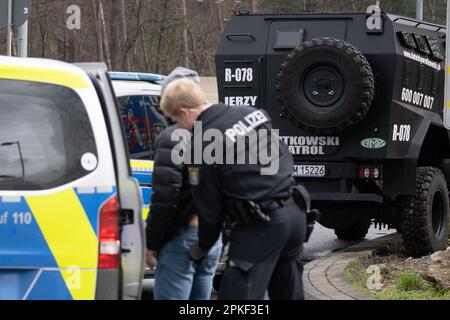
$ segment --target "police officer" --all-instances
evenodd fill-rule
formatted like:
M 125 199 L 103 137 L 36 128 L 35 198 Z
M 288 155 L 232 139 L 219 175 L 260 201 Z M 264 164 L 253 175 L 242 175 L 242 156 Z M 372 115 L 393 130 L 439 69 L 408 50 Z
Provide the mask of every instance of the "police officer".
M 156 143 L 155 166 L 153 173 L 153 191 L 151 200 L 150 213 L 148 217 L 146 230 L 147 238 L 147 247 L 146 262 L 149 267 L 156 267 L 154 289 L 154 300 L 210 300 L 215 271 L 221 254 L 222 243 L 220 238 L 207 255 L 200 263 L 196 263 L 189 258 L 188 252 L 190 244 L 198 242 L 198 222 L 189 184 L 187 168 L 180 163 L 176 164 L 171 161 L 171 152 L 176 143 L 171 140 L 171 135 L 179 126 L 174 125 L 162 131 Z M 171 82 L 181 78 L 188 78 L 199 84 L 200 79 L 196 71 L 179 67 L 172 71 L 166 78 L 161 91 L 162 96 L 166 87 Z
M 161 102 L 163 112 L 183 128 L 194 133 L 191 153 L 193 158 L 203 155 L 212 148 L 206 139 L 200 139 L 197 135 L 205 133 L 210 129 L 221 132 L 224 138 L 223 143 L 219 141 L 214 147 L 224 146 L 223 161 L 208 162 L 203 159 L 189 166 L 189 175 L 193 197 L 199 219 L 199 244 L 190 248 L 189 254 L 193 260 L 201 260 L 219 238 L 226 216 L 236 224 L 230 235 L 229 262 L 223 276 L 219 292 L 219 299 L 257 300 L 263 299 L 267 289 L 270 299 L 294 300 L 303 299 L 302 273 L 303 269 L 300 257 L 306 232 L 306 214 L 292 198 L 292 192 L 295 182 L 292 176 L 293 159 L 287 148 L 271 130 L 271 120 L 263 111 L 249 107 L 230 107 L 223 104 L 208 104 L 205 94 L 192 80 L 182 79 L 173 82 L 166 89 Z M 268 151 L 274 144 L 277 150 L 270 150 L 272 164 L 277 164 L 275 173 L 262 173 L 267 164 L 262 165 L 259 159 L 256 163 L 248 161 L 240 164 L 236 161 L 242 152 L 249 154 L 257 145 L 256 152 Z M 263 132 L 269 136 L 254 143 L 245 142 L 244 147 L 234 146 L 243 136 Z M 217 148 L 213 156 L 221 155 L 221 151 Z M 195 144 L 201 140 L 200 147 Z

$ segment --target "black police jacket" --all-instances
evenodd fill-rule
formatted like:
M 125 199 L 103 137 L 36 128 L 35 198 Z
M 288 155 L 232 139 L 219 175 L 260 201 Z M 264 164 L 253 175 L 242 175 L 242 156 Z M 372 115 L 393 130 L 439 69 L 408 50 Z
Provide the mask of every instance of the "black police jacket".
M 179 126 L 171 126 L 161 133 L 156 143 L 155 163 L 152 182 L 153 192 L 151 198 L 150 213 L 147 219 L 146 235 L 147 237 L 147 249 L 157 251 L 159 251 L 164 244 L 171 240 L 182 226 L 186 226 L 195 213 L 195 208 L 193 204 L 191 191 L 188 180 L 187 168 L 183 165 L 178 165 L 173 163 L 171 157 L 172 150 L 176 143 L 171 141 L 171 134 Z
M 258 202 L 274 199 L 284 199 L 291 195 L 295 181 L 292 175 L 293 158 L 285 144 L 279 139 L 278 135 L 270 134 L 272 127 L 270 118 L 264 111 L 250 107 L 230 107 L 223 104 L 218 104 L 210 107 L 200 115 L 194 128 L 194 133 L 192 141 L 192 157 L 188 166 L 190 182 L 192 186 L 193 197 L 199 219 L 199 246 L 203 249 L 208 249 L 212 247 L 219 237 L 226 216 L 225 203 L 228 199 L 248 199 Z M 252 147 L 259 151 L 268 151 L 270 139 L 276 139 L 278 155 L 274 154 L 272 163 L 278 161 L 278 167 L 274 175 L 262 175 L 261 168 L 266 167 L 259 161 L 251 165 L 248 160 L 243 164 L 237 164 L 237 158 L 242 152 L 235 145 L 232 153 L 229 144 L 233 145 L 233 141 L 253 131 L 257 134 L 265 130 L 269 135 L 265 144 L 264 140 L 258 139 L 258 143 L 245 143 L 245 150 L 247 154 Z M 198 144 L 201 143 L 201 150 L 207 153 L 211 149 L 209 139 L 202 139 L 201 135 L 206 134 L 208 129 L 216 129 L 224 135 L 224 163 L 215 162 L 210 164 L 195 159 L 195 155 L 200 153 Z M 234 157 L 234 162 L 228 160 Z

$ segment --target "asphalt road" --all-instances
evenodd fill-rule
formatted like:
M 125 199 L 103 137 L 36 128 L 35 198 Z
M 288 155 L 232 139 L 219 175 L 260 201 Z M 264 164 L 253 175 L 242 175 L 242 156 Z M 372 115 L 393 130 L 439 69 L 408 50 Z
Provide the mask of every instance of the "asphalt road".
M 345 241 L 337 239 L 334 233 L 334 230 L 328 229 L 324 227 L 317 223 L 312 234 L 309 242 L 305 244 L 304 249 L 303 259 L 305 262 L 309 262 L 321 257 L 325 256 L 335 251 L 340 250 L 357 243 L 361 241 Z M 366 237 L 365 241 L 377 238 L 395 232 L 395 230 L 388 230 L 387 228 L 379 230 L 378 228 L 376 229 L 372 226 L 369 231 Z
M 312 261 L 316 259 L 327 255 L 331 253 L 345 248 L 359 242 L 360 241 L 344 241 L 337 239 L 334 233 L 334 230 L 328 229 L 317 223 L 309 242 L 305 244 L 304 249 L 303 259 L 305 263 Z M 395 232 L 395 230 L 381 229 L 382 230 L 376 229 L 372 226 L 364 241 L 374 239 Z M 151 299 L 152 296 L 153 280 L 144 280 L 143 293 L 143 300 Z

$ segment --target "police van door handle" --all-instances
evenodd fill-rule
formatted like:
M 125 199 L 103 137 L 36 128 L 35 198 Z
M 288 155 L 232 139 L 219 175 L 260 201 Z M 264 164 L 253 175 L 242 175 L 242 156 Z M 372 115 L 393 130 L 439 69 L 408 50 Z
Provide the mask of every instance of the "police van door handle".
M 255 36 L 251 34 L 247 33 L 234 33 L 230 34 L 226 34 L 226 38 L 231 41 L 232 41 L 233 38 L 238 38 L 247 37 L 253 40 L 253 41 L 256 40 Z
M 130 209 L 120 209 L 120 225 L 129 225 L 134 223 L 134 210 Z

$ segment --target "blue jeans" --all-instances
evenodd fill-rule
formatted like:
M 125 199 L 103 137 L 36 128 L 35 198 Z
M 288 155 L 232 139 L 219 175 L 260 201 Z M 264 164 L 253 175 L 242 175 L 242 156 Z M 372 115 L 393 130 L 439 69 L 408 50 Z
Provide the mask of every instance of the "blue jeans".
M 155 275 L 154 296 L 154 300 L 209 300 L 211 295 L 213 279 L 221 253 L 222 245 L 222 241 L 220 238 L 217 242 L 211 249 L 209 255 L 204 258 L 200 263 L 196 263 L 190 259 L 188 252 L 189 248 L 198 243 L 198 229 L 195 227 L 187 227 L 180 230 L 175 238 L 164 245 L 159 253 L 157 266 Z

